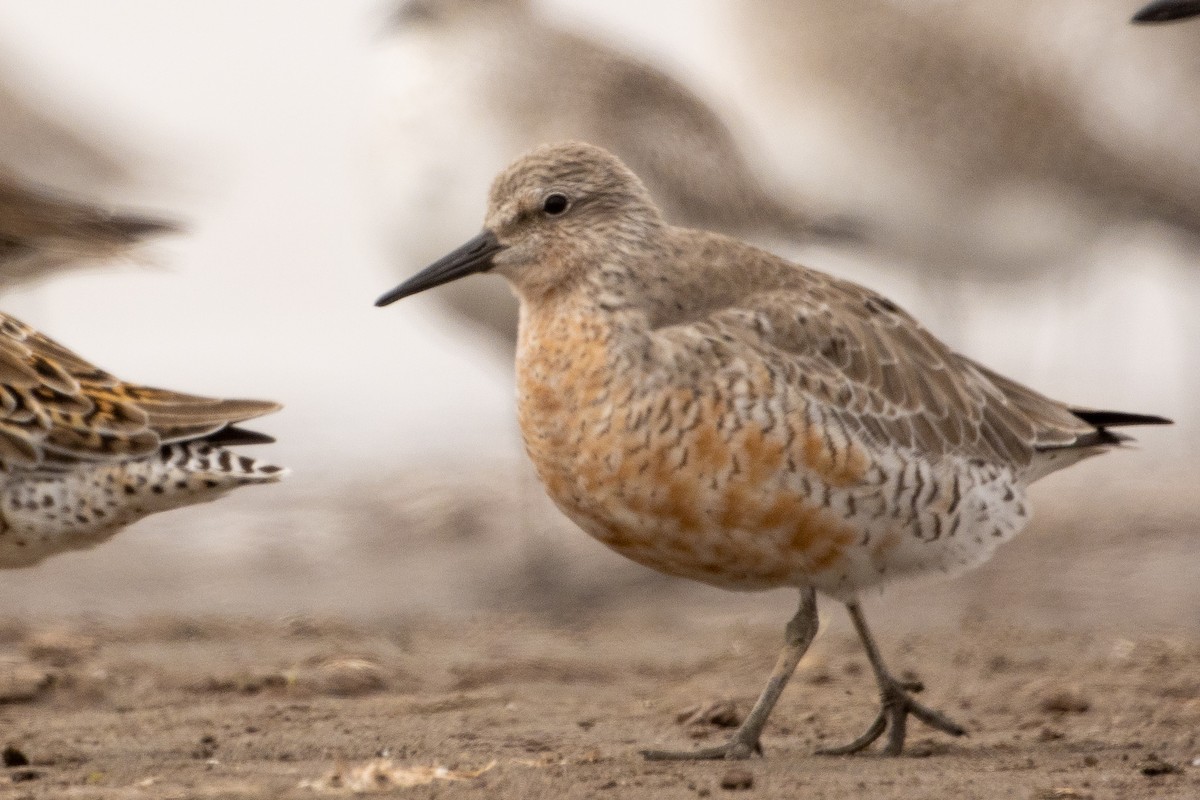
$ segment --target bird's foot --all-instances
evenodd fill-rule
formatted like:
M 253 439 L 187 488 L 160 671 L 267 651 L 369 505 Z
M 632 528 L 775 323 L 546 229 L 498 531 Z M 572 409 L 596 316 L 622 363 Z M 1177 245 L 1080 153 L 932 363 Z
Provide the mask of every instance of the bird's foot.
M 647 750 L 640 751 L 647 760 L 668 760 L 672 761 L 689 760 L 745 760 L 756 754 L 761 756 L 763 751 L 756 735 L 744 735 L 740 729 L 728 742 L 723 745 L 687 751 Z
M 919 692 L 923 687 L 919 682 L 903 683 L 888 676 L 881 694 L 881 708 L 879 714 L 864 734 L 847 745 L 817 750 L 818 755 L 847 755 L 861 752 L 886 732 L 888 736 L 883 753 L 889 756 L 901 755 L 906 735 L 907 718 L 910 714 L 934 729 L 955 736 L 966 736 L 966 730 L 941 713 L 925 706 L 914 699 L 909 692 Z

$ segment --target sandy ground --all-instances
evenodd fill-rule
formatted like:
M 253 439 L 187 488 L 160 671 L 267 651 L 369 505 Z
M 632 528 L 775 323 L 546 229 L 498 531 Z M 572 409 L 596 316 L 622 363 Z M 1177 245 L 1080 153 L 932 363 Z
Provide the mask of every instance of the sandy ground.
M 315 797 L 351 792 L 353 786 L 420 797 L 549 797 L 692 798 L 739 792 L 759 797 L 1192 798 L 1200 796 L 1200 736 L 1200 638 L 1033 632 L 996 621 L 923 633 L 881 635 L 896 670 L 913 673 L 928 685 L 925 700 L 958 717 L 971 734 L 952 741 L 913 725 L 908 758 L 812 756 L 814 748 L 851 739 L 873 716 L 874 691 L 865 660 L 850 635 L 834 631 L 819 638 L 763 737 L 767 757 L 739 763 L 660 764 L 643 762 L 638 747 L 713 744 L 750 704 L 773 659 L 779 631 L 729 620 L 684 623 L 659 614 L 610 615 L 585 626 L 563 627 L 523 616 L 479 615 L 467 620 L 396 620 L 371 627 L 300 617 L 273 622 L 160 618 L 122 626 L 6 631 L 10 696 L 18 694 L 21 673 L 33 700 L 0 706 L 0 724 L 10 760 L 31 762 L 3 770 L 0 796 L 42 798 Z M 430 766 L 449 769 L 442 779 L 420 770 Z M 397 782 L 430 780 L 432 784 L 398 789 Z
M 911 672 L 926 684 L 925 702 L 954 716 L 971 734 L 955 741 L 911 723 L 908 758 L 817 758 L 812 750 L 854 738 L 874 716 L 875 691 L 867 663 L 836 603 L 822 602 L 823 630 L 764 733 L 765 758 L 735 764 L 647 764 L 637 753 L 644 746 L 688 747 L 716 743 L 750 706 L 772 664 L 795 599 L 788 591 L 740 596 L 655 576 L 608 553 L 559 520 L 518 477 L 420 482 L 400 476 L 319 496 L 301 481 L 273 495 L 270 520 L 254 515 L 265 497 L 243 497 L 145 522 L 93 552 L 64 556 L 35 569 L 0 574 L 0 748 L 0 798 L 323 797 L 362 789 L 415 797 L 596 798 L 784 797 L 961 798 L 1200 798 L 1200 517 L 1191 479 L 1171 484 L 1147 472 L 1132 483 L 1081 470 L 1079 477 L 1039 489 L 1037 523 L 983 568 L 961 578 L 899 586 L 865 605 L 894 673 Z

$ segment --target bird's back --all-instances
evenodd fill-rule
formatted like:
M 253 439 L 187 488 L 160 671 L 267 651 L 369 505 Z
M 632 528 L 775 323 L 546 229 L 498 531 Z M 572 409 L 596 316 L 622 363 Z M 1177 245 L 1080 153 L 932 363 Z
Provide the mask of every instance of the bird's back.
M 778 382 L 800 390 L 805 400 L 835 416 L 853 437 L 876 449 L 904 448 L 935 461 L 947 457 L 982 461 L 1023 471 L 1031 467 L 1043 452 L 1105 443 L 1093 440 L 1096 429 L 1066 405 L 1000 375 L 951 350 L 894 302 L 861 285 L 791 263 L 764 251 L 721 235 L 672 229 L 669 261 L 679 264 L 664 297 L 652 299 L 651 336 L 661 350 L 660 360 L 680 371 L 735 372 L 754 362 L 778 375 Z

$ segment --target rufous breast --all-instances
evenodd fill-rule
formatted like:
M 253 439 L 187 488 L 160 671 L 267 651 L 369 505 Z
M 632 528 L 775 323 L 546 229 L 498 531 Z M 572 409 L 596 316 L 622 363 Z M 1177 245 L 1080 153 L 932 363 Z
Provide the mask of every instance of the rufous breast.
M 518 361 L 519 417 L 528 452 L 551 498 L 577 525 L 619 553 L 659 571 L 739 590 L 809 583 L 814 576 L 837 569 L 860 535 L 831 505 L 831 492 L 860 483 L 872 464 L 866 449 L 845 435 L 816 429 L 804 422 L 801 397 L 773 382 L 767 370 L 751 371 L 732 394 L 715 382 L 690 386 L 655 365 L 638 362 L 636 344 L 627 341 L 599 315 L 578 312 L 567 315 L 525 316 Z

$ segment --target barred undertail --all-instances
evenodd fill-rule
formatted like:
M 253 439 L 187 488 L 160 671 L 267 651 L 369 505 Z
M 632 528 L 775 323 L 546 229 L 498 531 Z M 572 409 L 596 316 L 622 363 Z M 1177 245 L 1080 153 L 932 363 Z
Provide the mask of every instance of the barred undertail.
M 236 453 L 211 441 L 200 440 L 162 446 L 156 457 L 84 467 L 60 474 L 27 478 L 11 482 L 0 497 L 0 567 L 8 568 L 33 565 L 58 552 L 89 548 L 108 539 L 121 528 L 148 515 L 188 505 L 210 501 L 239 486 L 276 482 L 287 474 L 287 469 Z

